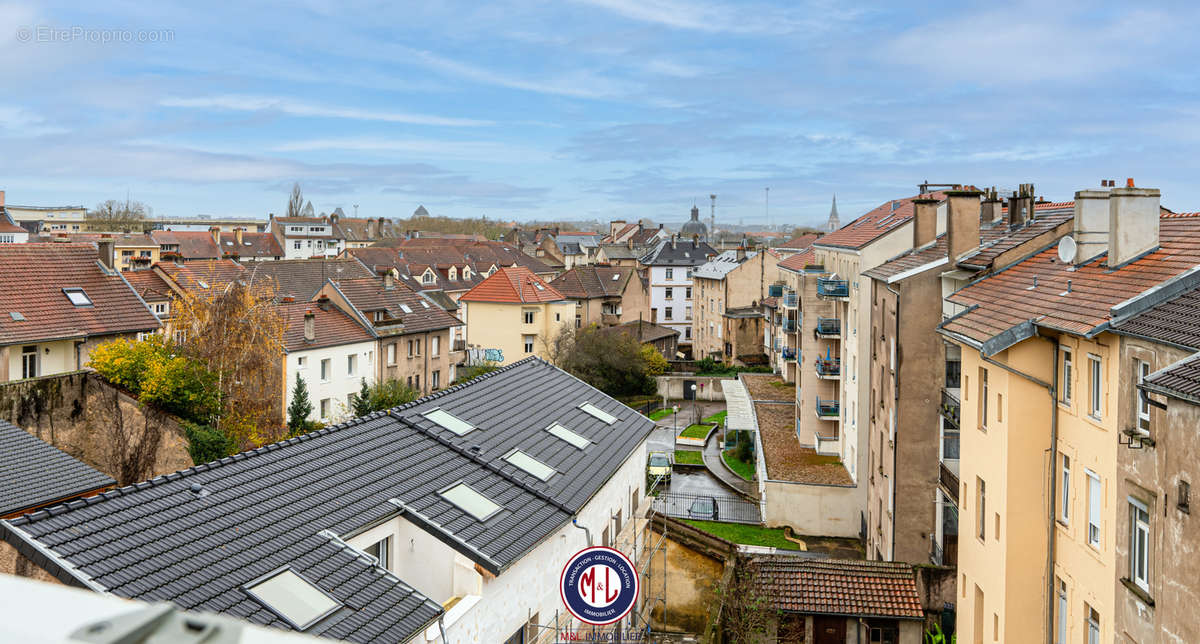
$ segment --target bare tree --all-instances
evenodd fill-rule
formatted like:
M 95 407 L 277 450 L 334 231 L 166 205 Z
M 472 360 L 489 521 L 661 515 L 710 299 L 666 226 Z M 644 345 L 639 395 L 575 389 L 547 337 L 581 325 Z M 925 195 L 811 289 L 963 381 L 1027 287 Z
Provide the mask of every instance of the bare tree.
M 146 479 L 151 473 L 164 431 L 166 412 L 135 402 L 125 404 L 135 405 L 142 418 L 140 423 L 133 417 L 127 417 L 120 392 L 116 387 L 110 387 L 111 397 L 105 395 L 104 405 L 108 410 L 107 418 L 97 424 L 103 433 L 102 456 L 106 462 L 105 471 L 114 477 L 119 485 L 129 485 Z
M 779 619 L 780 613 L 771 606 L 771 599 L 756 582 L 759 572 L 757 563 L 750 558 L 738 557 L 731 573 L 715 590 L 720 604 L 720 625 L 725 637 L 725 641 L 731 644 L 762 641 L 762 636 L 766 634 L 771 623 Z M 781 639 L 778 641 L 800 641 L 791 639 Z
M 300 217 L 304 205 L 302 192 L 298 183 L 294 183 L 287 206 L 286 217 Z
M 125 201 L 111 199 L 100 203 L 86 214 L 85 220 L 88 230 L 113 232 L 126 231 L 143 232 L 149 228 L 147 220 L 151 214 L 151 208 L 141 202 L 127 198 Z

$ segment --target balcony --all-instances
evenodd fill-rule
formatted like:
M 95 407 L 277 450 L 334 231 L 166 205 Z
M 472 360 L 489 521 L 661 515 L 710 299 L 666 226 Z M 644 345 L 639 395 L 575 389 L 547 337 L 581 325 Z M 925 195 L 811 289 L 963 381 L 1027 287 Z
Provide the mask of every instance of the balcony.
M 784 333 L 797 333 L 797 321 L 794 319 L 785 319 L 783 322 Z
M 822 278 L 817 280 L 817 296 L 824 298 L 849 300 L 849 284 L 847 280 L 843 280 Z
M 619 324 L 620 318 L 619 314 L 613 313 L 601 313 L 601 322 L 602 326 L 614 326 Z
M 944 387 L 941 391 L 941 399 L 940 414 L 945 419 L 946 425 L 958 430 L 960 426 L 960 402 L 957 396 Z
M 768 286 L 768 296 L 777 298 L 783 296 L 784 287 L 783 284 L 773 284 Z
M 959 499 L 959 477 L 947 467 L 945 463 L 939 462 L 939 483 L 941 488 L 953 502 L 957 506 Z
M 830 380 L 840 380 L 840 358 L 818 358 L 816 361 L 816 370 L 818 378 Z
M 943 549 L 936 539 L 937 538 L 931 538 L 931 551 L 930 560 L 933 565 L 942 566 L 944 561 L 944 556 Z
M 453 343 L 453 351 L 464 351 L 466 348 L 466 339 L 456 339 Z
M 815 332 L 818 337 L 822 337 L 830 339 L 837 339 L 841 337 L 841 320 L 837 318 L 821 318 L 819 317 L 815 328 Z
M 836 421 L 840 416 L 840 405 L 838 400 L 827 400 L 816 397 L 816 414 L 819 419 Z
M 786 289 L 782 297 L 781 304 L 784 309 L 796 309 L 798 306 L 798 296 L 796 292 L 790 289 Z
M 798 351 L 793 348 L 783 348 L 782 351 L 782 356 L 785 361 L 793 361 L 797 360 L 798 356 Z

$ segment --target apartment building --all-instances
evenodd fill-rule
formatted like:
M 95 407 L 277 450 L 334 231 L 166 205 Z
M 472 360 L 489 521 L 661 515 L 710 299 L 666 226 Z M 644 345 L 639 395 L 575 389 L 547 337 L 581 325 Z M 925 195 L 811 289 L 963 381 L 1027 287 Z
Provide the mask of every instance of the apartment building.
M 647 268 L 650 291 L 650 306 L 654 313 L 654 321 L 680 332 L 679 347 L 681 352 L 692 356 L 693 328 L 693 287 L 692 272 L 718 253 L 713 248 L 697 237 L 685 240 L 673 235 L 669 240 L 662 240 L 638 261 Z
M 460 297 L 459 301 L 470 347 L 485 350 L 488 360 L 502 364 L 509 364 L 534 355 L 547 357 L 547 348 L 563 327 L 574 325 L 575 303 L 524 267 L 500 268 L 478 285 Z
M 641 320 L 652 321 L 647 282 L 635 268 L 588 265 L 572 268 L 557 277 L 548 284 L 576 304 L 574 322 L 577 328 L 588 325 L 610 326 Z
M 111 241 L 114 246 L 114 265 L 118 270 L 125 271 L 148 268 L 159 260 L 160 248 L 157 242 L 147 234 L 119 233 L 73 233 L 58 232 L 51 234 L 43 233 L 30 239 L 37 243 L 60 243 L 65 242 L 98 244 L 102 241 Z
M 326 297 L 317 301 L 283 303 L 277 307 L 286 324 L 283 341 L 281 390 L 282 409 L 286 410 L 293 400 L 297 377 L 305 382 L 313 409 L 307 420 L 329 423 L 340 422 L 353 416 L 353 398 L 359 391 L 363 381 L 372 384 L 375 380 L 375 338 L 360 322 L 336 307 Z
M 735 250 L 722 252 L 693 270 L 693 355 L 699 358 L 708 357 L 735 364 L 764 363 L 766 357 L 762 344 L 764 320 L 760 305 L 768 296 L 769 285 L 777 279 L 779 258 L 773 251 L 747 251 L 744 245 Z
M 1133 187 L 1131 180 L 1128 187 L 1076 192 L 1071 237 L 952 294 L 948 300 L 964 309 L 941 324 L 941 333 L 961 349 L 961 408 L 958 567 L 958 637 L 971 642 L 1016 641 L 1116 641 L 1117 583 L 1130 569 L 1118 556 L 1119 535 L 1130 526 L 1130 502 L 1119 496 L 1123 477 L 1118 470 L 1118 452 L 1131 437 L 1122 400 L 1132 394 L 1120 384 L 1136 382 L 1145 375 L 1144 368 L 1122 358 L 1122 338 L 1112 331 L 1114 322 L 1139 313 L 1158 301 L 1154 294 L 1193 284 L 1200 251 L 1194 240 L 1200 228 L 1198 217 L 1161 218 L 1158 190 Z
M 281 244 L 272 232 L 248 232 L 244 226 L 237 226 L 229 231 L 224 231 L 218 226 L 211 226 L 207 231 L 195 230 L 153 230 L 146 234 L 159 246 L 158 258 L 167 261 L 183 262 L 224 259 L 265 261 L 282 259 L 284 254 Z
M 285 259 L 305 259 L 313 257 L 335 257 L 345 249 L 345 240 L 340 230 L 328 216 L 277 217 L 272 214 L 268 223 L 268 230 L 275 238 L 282 250 Z

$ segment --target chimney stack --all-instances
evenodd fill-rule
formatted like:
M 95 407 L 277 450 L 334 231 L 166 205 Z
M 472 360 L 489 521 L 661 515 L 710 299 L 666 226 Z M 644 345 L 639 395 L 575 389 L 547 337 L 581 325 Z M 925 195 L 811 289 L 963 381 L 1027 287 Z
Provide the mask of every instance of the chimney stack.
M 673 233 L 671 236 L 671 247 L 673 250 L 677 248 L 677 235 Z
M 115 242 L 109 234 L 103 234 L 97 243 L 99 260 L 107 270 L 111 271 L 115 270 L 114 261 L 115 263 Z
M 236 227 L 234 232 L 236 245 L 240 247 L 243 245 L 243 234 L 246 228 L 242 227 Z
M 1008 230 L 1014 230 L 1023 226 L 1033 218 L 1034 204 L 1035 200 L 1033 184 L 1021 184 L 1018 191 L 1013 193 L 1009 200 L 1008 217 Z
M 385 290 L 392 290 L 394 287 L 394 278 L 391 268 L 384 270 L 382 275 L 383 281 L 383 286 Z
M 1109 202 L 1110 192 L 1106 190 L 1083 190 L 1075 192 L 1074 217 L 1072 235 L 1077 247 L 1073 264 L 1077 266 L 1083 264 L 1108 251 Z
M 937 235 L 937 208 L 939 200 L 930 196 L 922 196 L 913 200 L 914 210 L 912 248 L 919 248 L 934 241 Z
M 614 242 L 619 240 L 615 238 L 618 232 L 620 232 L 624 227 L 626 223 L 624 220 L 612 220 L 610 223 L 610 237 Z
M 0 208 L 3 208 L 5 205 L 5 191 L 1 190 L 0 191 Z
M 311 343 L 315 341 L 315 316 L 312 310 L 308 309 L 305 314 L 304 319 L 304 338 L 305 342 Z
M 1115 188 L 1110 191 L 1109 206 L 1109 235 L 1107 264 L 1110 268 L 1120 266 L 1159 247 L 1160 201 L 1160 190 L 1151 188 L 1136 188 L 1131 177 L 1124 188 Z
M 219 247 L 221 242 L 220 237 L 220 228 L 216 226 L 210 226 L 209 231 L 214 243 Z
M 949 190 L 945 192 L 948 198 L 946 224 L 948 255 L 951 263 L 955 262 L 965 254 L 978 248 L 980 244 L 980 197 L 982 193 L 976 189 Z
M 376 239 L 379 235 L 379 224 L 378 220 L 374 219 L 368 219 L 367 226 L 367 239 Z
M 1001 218 L 1003 213 L 1002 206 L 1002 201 L 998 196 L 996 189 L 994 187 L 984 191 L 983 201 L 981 207 L 981 224 L 991 224 L 997 221 Z
M 746 249 L 744 245 L 739 245 L 736 249 L 736 259 L 739 263 L 746 259 Z

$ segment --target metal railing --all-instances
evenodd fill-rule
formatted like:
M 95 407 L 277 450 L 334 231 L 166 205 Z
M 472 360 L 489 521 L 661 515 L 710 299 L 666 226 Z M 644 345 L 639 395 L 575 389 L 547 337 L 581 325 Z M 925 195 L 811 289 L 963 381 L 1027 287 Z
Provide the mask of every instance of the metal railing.
M 931 547 L 930 560 L 933 565 L 943 565 L 944 557 L 943 548 L 934 537 L 931 537 Z
M 841 320 L 837 318 L 818 318 L 815 330 L 818 335 L 827 336 L 841 335 Z
M 783 348 L 782 351 L 782 356 L 784 360 L 797 360 L 797 350 L 793 348 Z
M 789 289 L 783 296 L 783 306 L 786 308 L 797 308 L 798 304 L 798 295 Z
M 817 280 L 817 295 L 826 297 L 849 298 L 849 284 L 847 280 L 842 280 L 822 278 Z
M 653 499 L 653 510 L 674 518 L 752 524 L 762 524 L 762 519 L 758 503 L 738 497 L 723 495 L 706 496 L 663 492 Z
M 816 369 L 819 376 L 840 376 L 840 358 L 831 358 L 827 359 L 819 358 L 816 361 Z
M 942 488 L 957 506 L 959 499 L 959 477 L 952 472 L 945 463 L 939 461 L 939 482 Z
M 784 286 L 781 284 L 772 284 L 768 286 L 768 297 L 781 297 L 783 294 Z
M 797 321 L 793 319 L 784 319 L 783 325 L 785 333 L 795 333 L 797 329 Z
M 825 417 L 837 417 L 840 413 L 840 405 L 838 400 L 830 400 L 817 397 L 816 400 L 816 412 L 818 416 Z
M 946 388 L 941 388 L 941 402 L 940 413 L 947 423 L 957 429 L 960 427 L 960 402 L 958 398 L 949 392 Z

